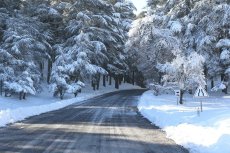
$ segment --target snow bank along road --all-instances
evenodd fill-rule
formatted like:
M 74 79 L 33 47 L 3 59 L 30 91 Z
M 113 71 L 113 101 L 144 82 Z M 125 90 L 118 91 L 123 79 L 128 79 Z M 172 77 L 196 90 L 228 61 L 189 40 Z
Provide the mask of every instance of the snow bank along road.
M 55 153 L 188 153 L 188 151 L 177 145 L 171 140 L 167 139 L 164 132 L 152 125 L 137 112 L 137 99 L 145 90 L 127 90 L 106 94 L 86 101 L 82 104 L 74 104 L 59 110 L 50 112 L 37 116 L 31 117 L 24 121 L 16 123 L 0 129 L 0 153 L 6 152 L 15 153 L 21 152 L 32 153 L 42 152 L 46 153 L 50 152 Z

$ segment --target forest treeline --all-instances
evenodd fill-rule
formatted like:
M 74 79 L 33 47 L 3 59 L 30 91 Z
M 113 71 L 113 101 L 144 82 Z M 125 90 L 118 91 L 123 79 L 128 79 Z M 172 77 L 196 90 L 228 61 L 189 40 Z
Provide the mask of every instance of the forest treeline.
M 126 46 L 130 56 L 143 74 L 146 80 L 151 83 L 153 78 L 156 85 L 157 84 L 168 83 L 170 87 L 176 85 L 180 89 L 182 93 L 187 90 L 191 90 L 199 85 L 206 86 L 209 81 L 211 88 L 220 89 L 224 89 L 223 92 L 227 93 L 227 89 L 230 75 L 230 0 L 148 0 L 147 11 L 141 13 L 130 31 L 130 37 Z M 220 77 L 222 82 L 217 84 L 215 80 Z
M 103 78 L 103 83 L 105 87 L 105 79 L 108 79 L 110 85 L 112 77 L 115 79 L 115 87 L 118 88 L 122 80 L 131 81 L 130 77 L 135 69 L 128 61 L 129 59 L 124 47 L 128 37 L 128 32 L 135 15 L 133 12 L 135 8 L 131 2 L 123 0 L 0 0 L 0 79 L 1 83 L 0 88 L 0 93 L 9 96 L 15 93 L 19 94 L 20 99 L 25 98 L 26 94 L 35 94 L 41 91 L 41 82 L 46 81 L 51 87 L 54 95 L 59 95 L 62 99 L 65 92 L 77 94 L 84 85 L 84 80 L 91 80 L 93 89 L 98 89 L 100 78 Z

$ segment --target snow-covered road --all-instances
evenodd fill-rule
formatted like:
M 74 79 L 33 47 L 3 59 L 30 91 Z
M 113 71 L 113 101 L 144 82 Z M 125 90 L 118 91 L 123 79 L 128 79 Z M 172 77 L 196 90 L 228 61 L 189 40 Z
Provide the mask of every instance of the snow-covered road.
M 34 153 L 38 152 L 71 153 L 133 153 L 188 153 L 185 149 L 177 145 L 171 140 L 167 139 L 165 133 L 156 127 L 150 124 L 148 120 L 143 118 L 137 111 L 137 104 L 138 98 L 145 90 L 127 90 L 110 93 L 88 100 L 81 104 L 74 104 L 59 110 L 32 117 L 24 121 L 0 129 L 0 153 L 9 152 L 14 153 L 19 152 Z

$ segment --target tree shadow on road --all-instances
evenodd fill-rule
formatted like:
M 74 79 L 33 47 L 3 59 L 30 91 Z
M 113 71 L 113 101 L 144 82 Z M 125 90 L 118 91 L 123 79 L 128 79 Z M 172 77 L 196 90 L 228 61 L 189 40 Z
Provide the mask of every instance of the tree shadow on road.
M 149 142 L 137 141 L 128 139 L 124 139 L 120 137 L 120 135 L 113 134 L 93 133 L 69 132 L 60 129 L 53 131 L 49 129 L 36 130 L 36 131 L 24 129 L 11 128 L 5 132 L 9 132 L 9 134 L 4 136 L 3 133 L 0 133 L 1 138 L 0 139 L 0 153 L 6 152 L 17 153 L 19 152 L 24 153 L 34 153 L 47 152 L 62 153 L 66 152 L 77 153 L 111 153 L 115 152 L 130 153 L 154 153 L 154 149 L 158 153 L 188 153 L 188 151 L 176 145 L 172 144 L 168 145 L 164 144 Z

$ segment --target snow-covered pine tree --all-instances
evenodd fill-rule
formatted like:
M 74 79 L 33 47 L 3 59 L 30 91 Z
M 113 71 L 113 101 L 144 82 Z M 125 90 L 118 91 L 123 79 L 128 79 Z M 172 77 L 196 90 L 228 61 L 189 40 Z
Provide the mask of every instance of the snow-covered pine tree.
M 0 8 L 4 8 L 12 13 L 15 11 L 13 10 L 19 10 L 20 8 L 21 3 L 22 5 L 22 1 L 20 0 L 1 0 L 0 3 Z
M 180 42 L 177 38 L 173 36 L 173 32 L 169 29 L 161 27 L 164 25 L 165 16 L 155 15 L 147 15 L 146 17 L 137 19 L 134 23 L 133 27 L 130 31 L 130 37 L 128 42 L 126 45 L 129 54 L 132 54 L 137 61 L 138 69 L 143 72 L 143 74 L 147 80 L 153 79 L 153 77 L 156 82 L 160 82 L 161 78 L 161 72 L 158 71 L 157 66 L 158 63 L 162 63 L 162 64 L 168 61 L 171 61 L 174 56 L 175 53 L 179 51 L 180 46 Z
M 169 82 L 176 82 L 181 92 L 179 103 L 180 101 L 180 104 L 183 104 L 183 95 L 185 91 L 193 88 L 193 86 L 197 86 L 200 85 L 204 87 L 206 85 L 203 66 L 205 59 L 200 55 L 195 52 L 194 52 L 189 55 L 190 56 L 185 56 L 182 54 L 177 54 L 176 57 L 172 62 L 158 65 L 159 70 L 165 74 L 163 78 L 163 80 L 166 84 Z
M 91 74 L 92 80 L 95 80 L 96 76 L 97 76 L 101 74 L 107 74 L 105 70 L 102 67 L 107 63 L 105 62 L 109 60 L 108 59 L 106 55 L 107 49 L 103 42 L 99 39 L 105 39 L 100 37 L 105 37 L 105 34 L 103 30 L 103 24 L 107 24 L 105 19 L 99 15 L 94 15 L 93 12 L 88 11 L 87 8 L 91 9 L 88 3 L 83 1 L 79 1 L 74 3 L 70 12 L 70 16 L 66 29 L 68 34 L 67 37 L 67 41 L 65 42 L 61 45 L 63 49 L 65 54 L 75 54 L 75 57 L 77 57 L 77 54 L 81 52 L 81 53 L 85 52 L 88 60 L 89 58 L 89 62 L 98 68 L 95 67 L 97 72 L 96 74 L 95 71 Z M 80 72 L 75 74 L 75 76 L 76 80 L 80 79 L 83 80 L 90 76 L 84 76 L 79 74 Z M 99 79 L 96 79 L 93 83 L 94 86 L 99 85 L 98 83 Z M 80 7 L 80 5 L 84 6 L 84 4 L 86 8 L 84 8 Z M 94 38 L 94 37 L 98 37 L 99 38 Z
M 114 6 L 115 13 L 114 11 L 113 15 L 115 18 L 115 19 L 119 21 L 118 26 L 118 28 L 122 30 L 123 33 L 127 40 L 128 38 L 128 33 L 131 28 L 132 23 L 136 16 L 134 13 L 134 9 L 135 11 L 136 9 L 132 2 L 125 0 L 114 0 L 111 2 Z
M 91 41 L 88 39 L 88 35 L 83 33 L 80 33 L 80 34 L 73 38 L 73 42 L 68 42 L 65 47 L 59 46 L 58 47 L 58 53 L 59 55 L 55 62 L 55 65 L 52 74 L 52 81 L 53 91 L 55 95 L 60 94 L 61 99 L 66 91 L 72 91 L 69 89 L 72 89 L 76 82 L 81 81 L 83 81 L 91 76 L 96 76 L 94 75 L 102 74 L 106 75 L 107 74 L 106 70 L 96 64 L 92 63 L 92 62 L 89 57 L 94 56 L 95 60 L 97 60 L 97 62 L 103 61 L 104 54 L 100 54 L 101 50 L 106 49 L 103 44 L 100 43 L 95 41 Z M 96 52 L 98 54 L 93 54 Z M 72 92 L 75 93 L 75 91 Z
M 5 64 L 8 62 L 9 58 L 8 54 L 7 54 L 6 50 L 2 49 L 2 47 L 0 47 L 0 55 L 1 53 L 0 60 L 0 95 L 3 95 L 3 89 L 4 91 L 3 86 L 4 80 L 6 80 L 7 76 L 6 70 L 7 68 Z M 6 21 L 8 17 L 9 19 L 9 13 L 7 9 L 6 8 L 7 5 L 6 1 L 2 1 L 0 4 L 0 44 L 2 44 L 4 31 L 5 29 Z
M 53 62 L 55 61 L 56 55 L 55 49 L 52 47 L 56 44 L 60 43 L 65 39 L 64 34 L 64 30 L 65 26 L 64 21 L 64 11 L 68 8 L 70 4 L 68 3 L 63 4 L 61 0 L 60 2 L 53 0 L 45 0 L 47 1 L 41 0 L 28 0 L 23 3 L 24 6 L 22 12 L 28 16 L 33 18 L 42 23 L 43 23 L 44 28 L 48 29 L 49 33 L 47 33 L 50 37 L 44 41 L 48 41 L 46 43 L 50 45 L 50 47 L 47 51 L 49 58 L 44 59 L 40 61 L 40 70 L 43 78 L 47 77 L 46 78 L 48 83 L 50 82 L 50 78 Z M 48 71 L 46 75 L 43 75 L 45 66 L 46 67 L 48 67 Z M 47 66 L 45 65 L 47 62 Z
M 230 25 L 228 19 L 230 16 L 229 2 L 224 0 L 220 1 L 213 0 L 213 1 L 202 0 L 196 2 L 191 11 L 182 21 L 186 27 L 184 36 L 180 39 L 184 40 L 183 45 L 188 48 L 186 52 L 195 51 L 203 55 L 207 59 L 205 63 L 206 71 L 205 69 L 205 74 L 208 78 L 212 80 L 217 77 L 221 76 L 227 83 L 229 78 L 226 72 L 228 65 L 224 59 L 226 54 L 225 54 L 228 49 L 226 46 L 222 46 L 222 42 L 224 42 L 229 38 L 229 34 L 228 30 Z M 211 86 L 214 86 L 213 80 Z
M 125 0 L 113 0 L 110 2 L 114 5 L 115 13 L 113 13 L 114 16 L 117 21 L 119 21 L 117 26 L 119 28 L 123 35 L 124 41 L 125 43 L 128 39 L 128 33 L 131 28 L 132 23 L 136 16 L 134 13 L 135 8 L 136 9 L 132 2 Z M 125 62 L 128 66 L 128 70 L 126 70 L 124 74 L 121 74 L 125 77 L 124 78 L 125 83 L 126 81 L 130 83 L 132 82 L 134 85 L 134 78 L 133 73 L 135 76 L 136 71 L 136 67 L 134 65 L 131 61 L 132 61 L 126 51 L 122 53 L 126 60 L 126 62 Z M 130 79 L 131 78 L 133 79 Z
M 126 17 L 125 15 L 123 18 L 117 16 L 113 5 L 109 1 L 95 0 L 79 0 L 74 3 L 71 8 L 69 12 L 68 24 L 66 28 L 67 32 L 67 41 L 66 41 L 58 46 L 62 46 L 62 51 L 58 53 L 61 57 L 63 52 L 66 56 L 66 54 L 76 54 L 75 58 L 78 53 L 84 52 L 88 59 L 90 64 L 94 65 L 97 73 L 92 73 L 91 76 L 92 80 L 92 84 L 95 89 L 95 86 L 99 87 L 100 75 L 104 75 L 107 74 L 106 71 L 115 77 L 117 81 L 116 87 L 118 88 L 118 75 L 123 74 L 128 67 L 125 62 L 124 51 L 125 34 L 127 33 L 127 27 L 122 26 L 120 25 L 125 21 Z M 78 74 L 74 76 L 82 80 L 88 76 L 78 75 Z M 128 21 L 126 19 L 126 26 Z
M 10 72 L 9 74 L 10 69 L 7 64 L 11 58 L 9 57 L 12 57 L 8 54 L 6 50 L 0 49 L 0 55 L 1 53 L 0 60 L 0 95 L 3 95 L 3 92 L 4 88 L 3 90 L 4 81 L 8 79 L 6 78 L 10 78 Z
M 228 82 L 228 72 L 229 68 L 228 59 L 228 47 L 224 46 L 220 46 L 221 41 L 229 39 L 229 20 L 227 20 L 229 17 L 229 1 L 225 0 L 197 0 L 193 1 L 187 0 L 169 0 L 171 1 L 164 0 L 158 1 L 152 0 L 148 0 L 148 9 L 146 17 L 155 16 L 156 20 L 154 18 L 149 20 L 155 26 L 161 30 L 166 29 L 170 30 L 174 37 L 178 40 L 180 47 L 183 52 L 188 55 L 193 52 L 196 52 L 202 55 L 205 59 L 205 74 L 207 78 L 212 79 L 221 75 L 225 82 Z M 212 82 L 212 86 L 214 85 L 213 80 Z M 152 62 L 148 62 L 149 64 Z
M 6 52 L 5 54 L 8 58 L 7 62 L 1 61 L 5 66 L 5 72 L 7 76 L 4 81 L 4 87 L 6 91 L 11 92 L 20 93 L 20 100 L 22 97 L 25 98 L 25 93 L 34 94 L 40 89 L 39 83 L 41 76 L 38 67 L 39 58 L 48 58 L 48 54 L 46 52 L 50 47 L 46 41 L 48 35 L 45 35 L 44 29 L 42 29 L 42 23 L 22 15 L 21 16 L 19 12 L 16 16 L 8 18 L 5 23 L 5 30 L 3 34 L 3 42 L 1 46 Z

